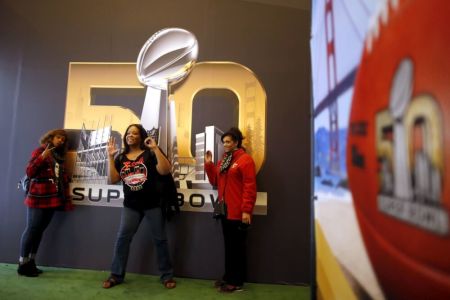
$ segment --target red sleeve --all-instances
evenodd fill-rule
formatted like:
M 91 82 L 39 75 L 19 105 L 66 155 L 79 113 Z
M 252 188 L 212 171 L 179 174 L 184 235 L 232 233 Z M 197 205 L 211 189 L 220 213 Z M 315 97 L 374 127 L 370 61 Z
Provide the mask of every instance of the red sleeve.
M 255 205 L 257 193 L 256 182 L 256 173 L 255 164 L 252 158 L 249 156 L 245 163 L 242 167 L 243 185 L 243 195 L 242 208 L 241 206 L 242 211 L 251 214 Z
M 213 162 L 208 162 L 210 163 L 205 163 L 204 166 L 205 171 L 208 177 L 209 182 L 214 186 L 217 186 L 217 174 L 216 167 Z
M 31 178 L 35 177 L 38 173 L 40 168 L 46 163 L 46 160 L 41 155 L 44 150 L 41 146 L 40 148 L 35 149 L 32 154 L 32 156 L 27 166 L 26 172 L 27 176 Z

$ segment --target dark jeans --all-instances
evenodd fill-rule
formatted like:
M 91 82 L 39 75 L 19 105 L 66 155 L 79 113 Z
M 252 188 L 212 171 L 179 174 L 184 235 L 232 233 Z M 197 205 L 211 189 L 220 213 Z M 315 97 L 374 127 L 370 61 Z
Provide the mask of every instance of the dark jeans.
M 241 228 L 241 221 L 237 220 L 232 220 L 222 219 L 222 226 L 225 248 L 225 273 L 222 279 L 228 283 L 229 285 L 242 286 L 246 278 L 247 261 L 246 260 L 246 247 L 247 231 Z
M 120 227 L 115 245 L 114 254 L 111 270 L 111 274 L 115 276 L 120 282 L 124 280 L 131 242 L 141 222 L 144 217 L 150 222 L 153 241 L 156 248 L 157 257 L 159 270 L 161 274 L 161 281 L 173 278 L 173 272 L 169 254 L 168 244 L 165 227 L 165 219 L 164 219 L 160 208 L 155 208 L 143 211 L 138 211 L 124 207 L 122 211 Z
M 31 254 L 36 254 L 38 250 L 42 237 L 43 233 L 49 224 L 53 217 L 55 210 L 54 208 L 31 208 L 27 207 L 27 225 L 21 237 L 20 254 L 21 257 L 27 257 Z

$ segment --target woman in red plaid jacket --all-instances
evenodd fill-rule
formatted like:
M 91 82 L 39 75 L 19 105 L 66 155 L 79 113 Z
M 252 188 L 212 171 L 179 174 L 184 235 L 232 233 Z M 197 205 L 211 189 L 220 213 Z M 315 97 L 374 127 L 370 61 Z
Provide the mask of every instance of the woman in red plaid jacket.
M 61 129 L 56 129 L 48 132 L 40 138 L 40 142 L 41 146 L 34 150 L 26 170 L 27 175 L 30 179 L 30 186 L 24 203 L 27 207 L 27 224 L 21 238 L 18 274 L 30 277 L 35 277 L 43 271 L 37 268 L 34 260 L 43 234 L 50 222 L 56 210 L 69 210 L 73 208 L 69 195 L 68 178 L 64 169 L 64 161 L 67 150 L 67 135 L 65 131 Z

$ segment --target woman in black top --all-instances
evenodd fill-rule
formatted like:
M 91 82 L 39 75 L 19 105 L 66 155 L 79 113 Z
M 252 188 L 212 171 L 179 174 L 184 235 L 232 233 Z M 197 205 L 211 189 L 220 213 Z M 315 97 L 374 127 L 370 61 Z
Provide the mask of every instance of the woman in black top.
M 114 250 L 114 255 L 111 270 L 111 274 L 107 280 L 103 282 L 103 288 L 110 288 L 124 281 L 130 245 L 135 233 L 144 217 L 150 221 L 153 240 L 156 249 L 159 269 L 161 273 L 161 281 L 167 289 L 175 288 L 176 284 L 173 278 L 173 272 L 169 253 L 165 227 L 165 220 L 162 214 L 157 186 L 158 176 L 165 175 L 170 172 L 170 163 L 161 151 L 153 138 L 147 136 L 145 129 L 139 124 L 131 124 L 127 129 L 123 139 L 124 151 L 114 159 L 118 151 L 113 138 L 108 142 L 109 168 L 109 179 L 112 184 L 122 180 L 124 192 L 124 206 L 121 217 L 121 222 Z

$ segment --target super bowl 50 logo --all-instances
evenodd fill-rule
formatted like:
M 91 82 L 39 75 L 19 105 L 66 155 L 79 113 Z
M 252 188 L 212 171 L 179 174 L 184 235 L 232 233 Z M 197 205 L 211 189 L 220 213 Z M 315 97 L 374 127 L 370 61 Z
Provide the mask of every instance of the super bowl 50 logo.
M 428 1 L 390 0 L 382 2 L 370 30 L 355 82 L 350 119 L 350 132 L 348 136 L 347 157 L 348 176 L 358 222 L 373 269 L 387 299 L 448 299 L 450 294 L 450 226 L 449 222 L 450 208 L 450 167 L 449 162 L 450 136 L 448 132 L 449 125 L 450 99 L 449 79 L 450 61 L 448 57 L 450 29 L 447 16 L 450 11 L 450 2 L 444 0 Z
M 442 192 L 444 163 L 442 115 L 439 105 L 432 95 L 423 93 L 418 95 L 412 95 L 414 78 L 414 65 L 410 59 L 405 59 L 399 64 L 394 77 L 389 102 L 389 108 L 378 112 L 375 119 L 377 155 L 379 164 L 379 191 L 377 199 L 380 211 L 404 221 L 435 233 L 444 235 L 448 233 L 448 217 L 442 202 Z
M 243 144 L 254 159 L 257 173 L 264 163 L 265 154 L 266 100 L 264 87 L 253 72 L 243 65 L 232 62 L 196 62 L 197 43 L 192 34 L 181 29 L 163 29 L 151 37 L 144 46 L 139 55 L 137 63 L 116 63 L 74 62 L 70 63 L 69 70 L 64 128 L 72 131 L 75 147 L 70 152 L 68 164 L 72 174 L 73 182 L 71 187 L 74 203 L 82 205 L 113 206 L 121 206 L 123 198 L 121 185 L 107 185 L 107 165 L 106 142 L 112 134 L 119 142 L 128 125 L 134 123 L 142 123 L 147 130 L 156 129 L 160 146 L 168 155 L 173 167 L 172 173 L 177 183 L 181 209 L 193 211 L 212 211 L 211 204 L 215 201 L 217 194 L 212 188 L 203 170 L 203 157 L 206 150 L 212 151 L 216 163 L 222 153 L 220 136 L 226 128 L 219 128 L 213 125 L 205 127 L 204 131 L 192 133 L 193 109 L 196 95 L 203 90 L 230 90 L 238 101 L 238 126 L 246 137 Z M 259 214 L 267 214 L 267 194 L 259 191 L 254 213 Z M 194 137 L 196 142 L 193 152 L 190 140 Z

